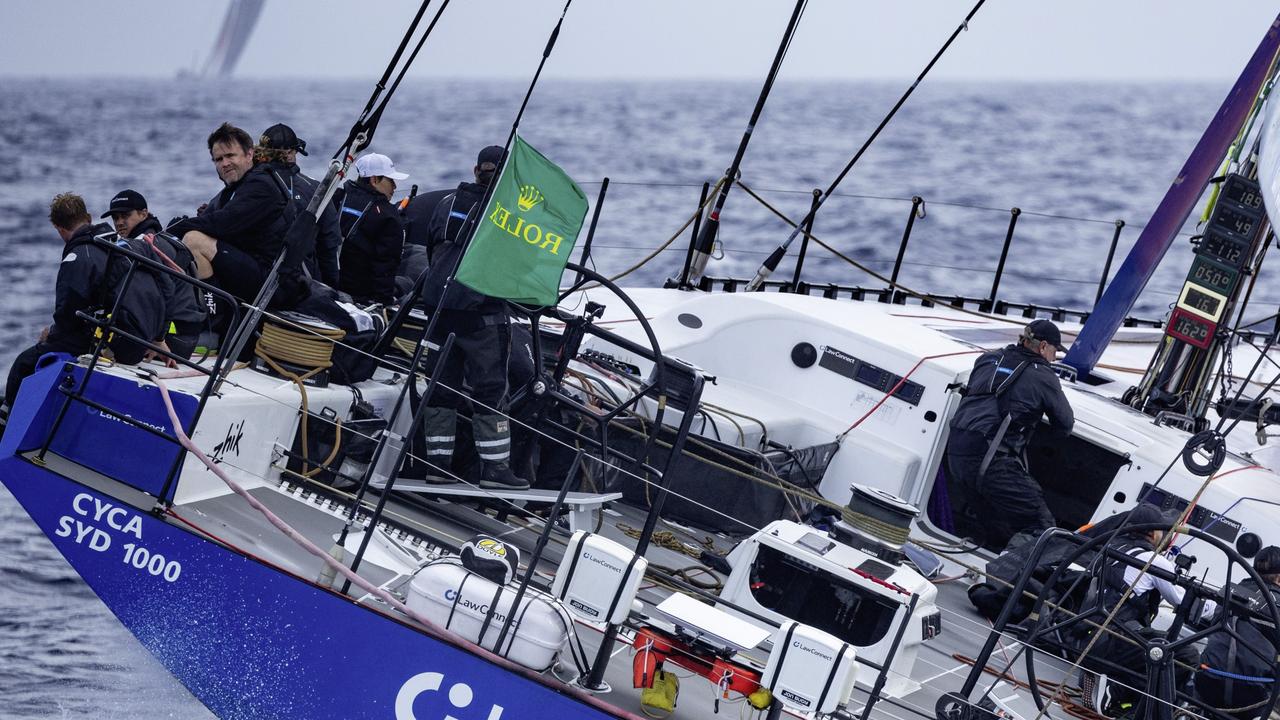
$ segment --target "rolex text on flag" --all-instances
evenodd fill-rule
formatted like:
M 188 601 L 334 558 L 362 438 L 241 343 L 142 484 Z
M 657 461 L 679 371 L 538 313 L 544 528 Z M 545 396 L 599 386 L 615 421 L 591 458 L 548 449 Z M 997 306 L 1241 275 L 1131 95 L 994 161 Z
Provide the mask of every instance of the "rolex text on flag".
M 457 281 L 483 294 L 527 304 L 545 306 L 555 304 L 562 274 L 571 254 L 588 209 L 588 201 L 584 192 L 567 174 L 517 135 L 487 205 L 478 219 L 476 229 L 456 273 Z

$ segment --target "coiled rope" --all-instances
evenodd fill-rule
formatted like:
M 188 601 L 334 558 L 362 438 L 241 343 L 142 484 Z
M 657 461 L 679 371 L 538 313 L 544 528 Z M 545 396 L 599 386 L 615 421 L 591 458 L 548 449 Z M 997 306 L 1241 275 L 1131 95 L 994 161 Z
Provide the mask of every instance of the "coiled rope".
M 335 418 L 335 441 L 329 455 L 315 468 L 310 468 L 308 431 L 310 415 L 305 381 L 333 366 L 332 356 L 335 343 L 345 338 L 346 331 L 304 316 L 295 315 L 288 319 L 301 328 L 301 332 L 268 319 L 263 324 L 260 338 L 255 347 L 255 355 L 277 374 L 294 382 L 300 392 L 300 423 L 302 466 L 301 476 L 310 478 L 329 465 L 337 456 L 341 447 L 341 418 Z M 299 373 L 282 366 L 281 362 L 304 371 Z

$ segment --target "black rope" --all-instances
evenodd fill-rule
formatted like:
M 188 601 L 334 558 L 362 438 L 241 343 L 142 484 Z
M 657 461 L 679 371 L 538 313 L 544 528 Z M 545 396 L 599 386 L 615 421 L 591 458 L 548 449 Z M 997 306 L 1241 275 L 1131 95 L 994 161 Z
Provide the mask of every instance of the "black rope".
M 987 0 L 979 0 L 904 93 L 826 190 L 816 201 L 787 239 L 761 268 L 761 272 L 753 282 L 756 286 L 775 269 L 778 261 L 793 241 L 812 220 L 818 210 L 839 185 L 891 120 L 962 31 L 967 29 L 969 22 Z M 766 267 L 772 261 L 772 267 Z
M 402 55 L 430 4 L 430 0 L 423 0 L 419 8 L 387 66 L 382 76 L 378 81 L 358 120 L 352 128 L 347 139 L 335 154 L 333 160 L 339 160 L 346 149 L 350 147 L 358 135 L 364 128 L 365 123 L 386 86 L 387 82 L 398 63 Z
M 450 0 L 443 0 L 428 26 L 411 53 L 380 104 L 367 121 L 365 144 L 372 142 L 373 133 L 381 119 L 383 111 L 404 78 L 428 38 L 434 29 L 444 11 L 449 4 Z

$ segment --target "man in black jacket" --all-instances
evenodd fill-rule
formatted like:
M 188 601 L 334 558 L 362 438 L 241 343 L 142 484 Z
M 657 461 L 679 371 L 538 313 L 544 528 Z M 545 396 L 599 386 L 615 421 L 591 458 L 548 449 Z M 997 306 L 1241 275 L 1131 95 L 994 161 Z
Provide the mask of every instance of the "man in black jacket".
M 94 242 L 95 236 L 115 237 L 113 229 L 105 224 L 94 225 L 82 198 L 72 193 L 64 193 L 55 197 L 51 203 L 49 219 L 64 243 L 55 289 L 55 305 L 52 324 L 42 330 L 38 342 L 18 355 L 11 368 L 6 383 L 5 400 L 11 407 L 23 379 L 34 372 L 39 358 L 47 353 L 58 352 L 80 355 L 93 350 L 95 328 L 77 315 L 78 311 L 92 312 L 114 301 L 114 292 L 122 285 L 123 263 L 109 263 L 106 250 Z M 166 309 L 164 278 L 148 272 L 135 272 L 112 320 L 113 324 L 145 340 L 159 339 L 163 334 Z M 108 342 L 117 362 L 133 364 L 142 360 L 146 347 L 114 333 Z
M 354 165 L 359 177 L 346 183 L 339 209 L 342 243 L 338 288 L 352 296 L 357 302 L 390 305 L 395 301 L 396 293 L 395 279 L 404 243 L 404 232 L 399 211 L 390 201 L 398 180 L 409 178 L 408 174 L 398 171 L 388 156 L 376 153 L 369 153 L 359 158 Z
M 111 200 L 107 211 L 100 216 L 103 219 L 110 218 L 117 234 L 123 238 L 139 237 L 149 232 L 153 233 L 162 232 L 163 228 L 158 219 L 150 213 L 145 198 L 135 190 L 125 189 L 116 194 Z
M 978 534 L 990 548 L 1001 549 L 1019 532 L 1039 532 L 1056 524 L 1045 502 L 1042 488 L 1029 473 L 1024 451 L 1042 416 L 1048 415 L 1052 432 L 1065 437 L 1074 425 L 1074 414 L 1051 364 L 1062 349 L 1060 330 L 1051 322 L 1040 318 L 1027 325 L 1017 343 L 995 351 L 986 352 L 976 360 L 965 396 L 952 418 L 946 454 L 948 484 L 961 534 Z
M 480 152 L 473 172 L 476 182 L 462 182 L 453 193 L 442 199 L 431 217 L 429 236 L 430 266 L 421 301 L 428 313 L 438 311 L 440 316 L 430 341 L 442 344 L 450 332 L 455 333 L 455 345 L 440 372 L 437 387 L 424 417 L 426 461 L 447 472 L 454 447 L 457 411 L 465 407 L 467 400 L 461 393 L 464 383 L 469 387 L 474 406 L 472 427 L 476 449 L 481 461 L 480 486 L 491 488 L 522 489 L 530 486 L 527 480 L 517 477 L 510 468 L 511 444 L 510 420 L 500 412 L 505 409 L 510 338 L 506 301 L 484 295 L 451 280 L 465 248 L 468 228 L 487 190 L 504 158 L 501 146 L 489 146 Z M 431 477 L 427 479 L 448 482 L 448 477 Z
M 181 238 L 195 257 L 198 279 L 213 279 L 218 285 L 243 301 L 252 301 L 262 286 L 283 245 L 283 236 L 287 229 L 284 214 L 288 199 L 266 170 L 253 162 L 253 142 L 246 132 L 225 122 L 207 138 L 210 156 L 225 187 L 197 217 L 181 219 L 169 228 L 170 232 Z
M 1264 707 L 1276 683 L 1275 668 L 1277 653 L 1274 643 L 1277 631 L 1267 623 L 1250 617 L 1227 618 L 1235 634 L 1225 631 L 1215 632 L 1208 638 L 1194 682 L 1197 696 L 1207 706 L 1223 709 L 1241 720 L 1269 716 L 1271 708 Z M 1269 546 L 1262 549 L 1254 559 L 1254 568 L 1262 578 L 1265 587 L 1260 587 L 1249 577 L 1235 585 L 1234 596 L 1244 601 L 1251 611 L 1266 617 L 1267 611 L 1265 594 L 1269 593 L 1276 604 L 1280 606 L 1280 547 Z M 1234 712 L 1224 709 L 1243 708 Z
M 152 255 L 154 259 L 177 272 L 193 276 L 196 270 L 193 255 L 177 238 L 165 232 L 159 220 L 149 212 L 146 199 L 135 190 L 125 189 L 113 197 L 103 218 L 110 217 L 120 238 L 128 239 L 130 248 L 145 256 Z M 206 318 L 202 293 L 196 286 L 173 277 L 166 286 L 171 288 L 165 304 L 169 308 L 168 331 L 164 338 L 169 349 L 176 355 L 189 357 L 194 350 Z
M 318 181 L 302 173 L 296 161 L 298 153 L 306 155 L 306 142 L 298 137 L 289 125 L 277 124 L 265 129 L 259 140 L 258 149 L 279 152 L 279 157 L 272 164 L 270 171 L 289 197 L 293 212 L 287 214 L 290 220 L 305 210 L 318 186 Z M 311 276 L 334 288 L 339 286 L 339 255 L 342 239 L 337 210 L 332 204 L 326 204 L 321 210 L 317 223 L 317 231 L 314 248 L 308 250 L 305 264 Z

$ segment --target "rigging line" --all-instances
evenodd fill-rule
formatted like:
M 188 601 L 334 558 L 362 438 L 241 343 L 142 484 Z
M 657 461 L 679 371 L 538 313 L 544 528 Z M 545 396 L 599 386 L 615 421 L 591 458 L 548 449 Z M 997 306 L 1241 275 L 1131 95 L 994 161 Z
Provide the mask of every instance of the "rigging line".
M 805 216 L 789 236 L 762 265 L 756 276 L 746 288 L 749 292 L 758 289 L 760 285 L 776 268 L 783 255 L 803 229 L 810 226 L 816 213 L 829 196 L 839 185 L 919 85 L 961 32 L 968 29 L 968 24 L 987 0 L 978 0 L 968 14 L 917 77 L 829 186 L 825 192 L 816 199 Z
M 405 62 L 397 76 L 376 110 L 368 119 L 368 124 L 365 130 L 366 134 L 365 145 L 371 142 L 375 128 L 379 123 L 384 110 L 412 65 L 427 39 L 431 34 L 443 13 L 449 4 L 450 0 L 443 0 L 422 36 Z M 420 14 L 414 21 L 420 20 Z
M 353 126 L 347 139 L 335 154 L 333 160 L 340 160 L 344 150 L 352 145 L 365 123 L 371 116 L 371 112 L 385 88 L 386 83 L 398 64 L 402 55 L 430 4 L 430 0 L 423 0 L 397 48 L 370 96 L 357 121 Z
M 711 201 L 714 194 L 714 189 L 708 195 L 707 199 L 702 202 L 695 211 L 667 240 L 651 253 L 627 269 L 615 275 L 609 277 L 610 282 L 615 282 L 639 269 L 664 251 L 696 220 Z M 592 282 L 583 286 L 580 291 L 590 290 L 600 286 Z M 727 181 L 727 176 L 719 179 L 715 186 L 717 190 Z
M 715 194 L 715 204 L 699 231 L 688 265 L 687 274 L 680 278 L 681 285 L 696 285 L 700 280 L 712 253 L 720 221 L 720 216 L 733 183 L 739 176 L 741 163 L 756 126 L 789 48 L 800 19 L 806 9 L 808 0 L 797 0 L 763 85 L 758 95 L 749 120 L 730 165 L 724 176 L 730 181 L 721 187 L 719 192 Z

